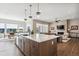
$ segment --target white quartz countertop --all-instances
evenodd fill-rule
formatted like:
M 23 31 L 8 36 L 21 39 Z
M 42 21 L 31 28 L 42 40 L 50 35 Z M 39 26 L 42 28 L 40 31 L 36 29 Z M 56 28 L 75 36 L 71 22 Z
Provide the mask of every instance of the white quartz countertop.
M 58 38 L 59 36 L 54 35 L 50 35 L 40 34 L 34 34 L 36 35 L 24 36 L 22 37 L 26 37 L 24 38 L 28 39 L 38 42 L 43 42 L 49 40 Z

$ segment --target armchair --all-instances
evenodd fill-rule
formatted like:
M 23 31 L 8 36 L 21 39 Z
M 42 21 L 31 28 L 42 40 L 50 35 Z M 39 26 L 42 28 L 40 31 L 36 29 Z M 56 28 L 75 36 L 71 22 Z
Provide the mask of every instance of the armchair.
M 69 34 L 67 33 L 65 33 L 62 37 L 62 42 L 67 42 L 72 38 L 69 38 Z

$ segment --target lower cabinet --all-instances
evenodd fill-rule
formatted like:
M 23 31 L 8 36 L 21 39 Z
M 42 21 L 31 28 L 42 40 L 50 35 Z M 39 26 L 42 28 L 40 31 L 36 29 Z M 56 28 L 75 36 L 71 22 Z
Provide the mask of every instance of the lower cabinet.
M 40 52 L 39 54 L 40 51 L 39 50 L 39 43 L 38 43 L 34 41 L 30 40 L 30 44 L 31 52 L 30 50 L 31 56 L 39 56 Z
M 34 41 L 27 38 L 20 38 L 17 40 L 15 40 L 19 42 L 18 45 L 19 49 L 21 50 L 24 55 L 29 56 L 56 56 L 57 54 L 57 39 L 54 39 L 42 42 L 39 43 L 39 42 Z
M 23 49 L 22 46 L 22 42 L 23 42 L 21 38 L 19 38 L 18 43 L 19 43 L 18 46 L 22 52 Z
M 31 55 L 30 50 L 30 40 L 29 39 L 25 39 L 25 43 L 24 54 L 28 56 Z
M 41 42 L 39 45 L 40 50 L 38 51 L 40 51 L 40 55 L 43 56 L 56 56 L 57 54 L 57 43 L 56 39 L 52 39 L 54 40 L 44 41 L 46 42 Z

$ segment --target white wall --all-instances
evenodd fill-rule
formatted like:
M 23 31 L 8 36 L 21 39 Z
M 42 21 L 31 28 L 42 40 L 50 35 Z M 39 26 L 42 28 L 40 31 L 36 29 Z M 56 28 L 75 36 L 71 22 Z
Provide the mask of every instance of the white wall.
M 17 24 L 23 24 L 24 22 L 25 21 L 20 21 L 8 19 L 3 18 L 5 19 L 1 18 L 0 19 L 0 23 L 6 23 Z
M 51 33 L 53 33 L 62 32 L 67 33 L 67 20 L 62 20 L 64 21 L 55 22 L 55 21 L 50 24 L 50 29 Z M 65 30 L 59 30 L 57 29 L 57 25 L 64 25 L 65 27 L 64 26 Z M 51 27 L 54 27 L 54 30 L 51 30 Z
M 72 37 L 76 37 L 76 35 L 75 33 L 78 33 L 79 33 L 79 23 L 79 19 L 73 19 L 75 20 L 70 20 L 69 26 L 70 32 L 74 32 L 74 33 L 71 33 L 70 36 Z M 78 26 L 78 30 L 71 30 L 71 26 L 73 26 L 76 25 Z M 79 34 L 77 36 L 78 38 L 79 36 Z
M 57 26 L 55 22 L 52 22 L 52 24 L 50 24 L 50 29 L 51 33 L 57 33 L 57 30 L 56 26 Z M 51 27 L 55 28 L 53 29 L 55 30 L 51 30 Z
M 77 25 L 78 26 L 78 30 L 72 30 L 69 32 L 74 32 L 79 33 L 79 20 L 70 20 L 70 24 L 69 27 L 71 30 L 71 26 Z
M 29 26 L 31 31 L 33 30 L 33 20 L 32 19 L 28 19 L 25 23 L 26 23 L 26 30 Z
M 76 11 L 75 15 L 75 19 L 79 19 L 79 4 L 78 2 L 75 6 L 75 11 Z

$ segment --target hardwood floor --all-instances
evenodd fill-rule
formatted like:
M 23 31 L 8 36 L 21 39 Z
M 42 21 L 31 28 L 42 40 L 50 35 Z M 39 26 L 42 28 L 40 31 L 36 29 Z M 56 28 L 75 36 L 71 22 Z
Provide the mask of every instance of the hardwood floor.
M 15 45 L 14 42 L 14 40 L 0 40 L 0 56 L 22 56 L 22 54 L 21 53 Z
M 79 56 L 79 39 L 73 38 L 68 42 L 66 43 L 58 43 L 57 46 L 57 55 L 60 56 Z M 5 41 L 6 40 L 0 40 L 0 56 L 23 56 L 16 46 L 15 47 L 14 41 L 9 40 Z
M 65 43 L 58 43 L 57 46 L 57 55 L 60 56 L 79 56 L 79 39 L 78 38 L 76 39 L 77 38 L 72 38 L 69 42 Z

